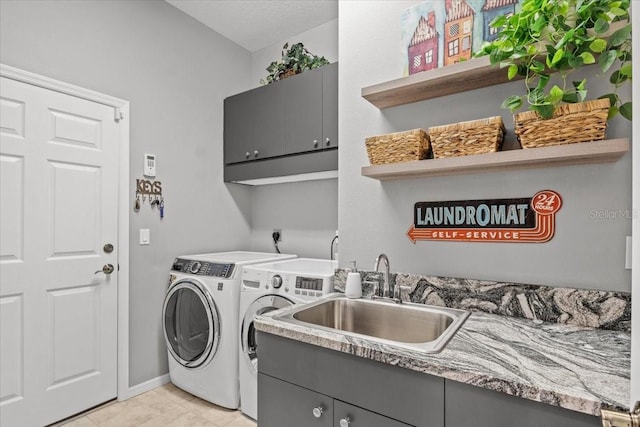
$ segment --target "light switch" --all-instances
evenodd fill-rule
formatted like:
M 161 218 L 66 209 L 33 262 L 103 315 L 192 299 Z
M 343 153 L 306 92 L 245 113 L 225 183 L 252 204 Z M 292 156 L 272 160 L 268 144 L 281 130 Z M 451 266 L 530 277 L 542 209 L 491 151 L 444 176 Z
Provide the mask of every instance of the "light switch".
M 139 243 L 141 245 L 149 245 L 150 243 L 150 230 L 148 229 L 140 229 L 139 232 L 140 232 Z

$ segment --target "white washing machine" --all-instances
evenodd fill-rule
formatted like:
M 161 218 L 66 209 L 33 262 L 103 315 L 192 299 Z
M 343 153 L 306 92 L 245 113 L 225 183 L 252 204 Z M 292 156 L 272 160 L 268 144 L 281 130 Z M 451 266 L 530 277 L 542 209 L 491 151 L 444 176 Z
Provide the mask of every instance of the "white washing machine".
M 168 289 L 163 306 L 163 329 L 169 355 L 169 370 L 171 381 L 178 387 L 205 400 L 224 407 L 235 409 L 239 407 L 239 379 L 238 366 L 239 328 L 238 321 L 239 311 L 240 279 L 243 265 L 295 258 L 291 255 L 240 251 L 181 256 L 175 259 L 171 270 Z
M 253 320 L 255 316 L 295 304 L 307 302 L 333 291 L 333 282 L 334 272 L 337 267 L 337 261 L 305 258 L 299 258 L 290 260 L 247 266 L 243 268 L 240 301 L 240 362 L 239 366 L 240 382 L 240 406 L 243 413 L 253 419 L 257 419 L 257 349 Z

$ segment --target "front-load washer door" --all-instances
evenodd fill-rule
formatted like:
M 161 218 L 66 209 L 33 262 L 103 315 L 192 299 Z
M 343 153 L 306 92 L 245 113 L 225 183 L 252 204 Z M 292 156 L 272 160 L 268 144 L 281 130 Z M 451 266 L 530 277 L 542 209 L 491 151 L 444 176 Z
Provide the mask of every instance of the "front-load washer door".
M 254 317 L 265 313 L 293 305 L 292 301 L 284 297 L 277 295 L 266 295 L 259 298 L 250 305 L 244 316 L 241 328 L 242 358 L 249 365 L 252 372 L 257 375 L 257 347 L 254 324 Z
M 216 305 L 211 295 L 201 283 L 194 280 L 184 279 L 177 282 L 169 288 L 163 306 L 163 327 L 165 338 L 169 352 L 178 363 L 189 368 L 195 368 L 209 362 L 215 355 L 220 338 L 220 319 Z

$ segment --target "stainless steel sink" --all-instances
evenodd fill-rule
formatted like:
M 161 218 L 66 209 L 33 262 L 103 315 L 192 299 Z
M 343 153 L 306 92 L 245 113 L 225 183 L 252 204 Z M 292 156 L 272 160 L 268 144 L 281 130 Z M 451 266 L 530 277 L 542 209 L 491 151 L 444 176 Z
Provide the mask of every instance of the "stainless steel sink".
M 273 316 L 276 319 L 312 328 L 341 333 L 348 336 L 358 337 L 378 342 L 430 353 L 440 352 L 449 340 L 461 326 L 469 315 L 468 311 L 408 303 L 399 304 L 382 300 L 352 299 L 339 295 L 332 298 L 309 304 L 301 305 L 286 314 Z

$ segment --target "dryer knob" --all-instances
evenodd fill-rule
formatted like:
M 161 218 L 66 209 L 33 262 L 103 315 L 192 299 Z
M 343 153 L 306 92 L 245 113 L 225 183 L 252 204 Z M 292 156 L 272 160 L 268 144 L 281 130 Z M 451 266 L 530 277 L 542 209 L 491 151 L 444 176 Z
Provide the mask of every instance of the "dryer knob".
M 194 274 L 198 273 L 201 267 L 201 263 L 196 261 L 197 262 L 193 262 L 190 267 L 190 272 Z
M 283 280 L 281 276 L 279 275 L 274 275 L 272 279 L 272 285 L 274 289 L 277 289 L 281 287 L 282 286 Z

